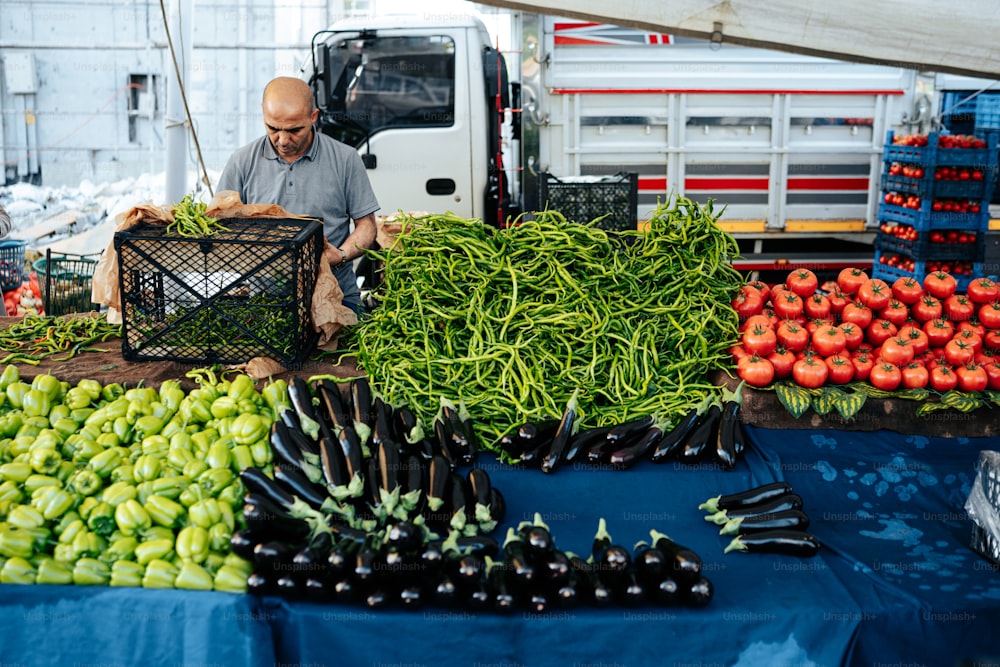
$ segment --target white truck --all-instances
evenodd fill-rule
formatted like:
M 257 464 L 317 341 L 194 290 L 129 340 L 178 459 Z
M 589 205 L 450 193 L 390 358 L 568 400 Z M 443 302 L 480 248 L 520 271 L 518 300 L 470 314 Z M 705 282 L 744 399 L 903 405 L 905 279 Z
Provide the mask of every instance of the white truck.
M 384 211 L 450 212 L 500 226 L 517 216 L 544 209 L 549 202 L 539 200 L 541 180 L 585 189 L 593 182 L 624 181 L 635 184 L 634 211 L 625 212 L 640 226 L 658 204 L 676 194 L 726 207 L 720 222 L 741 242 L 743 270 L 768 270 L 806 263 L 819 270 L 870 264 L 880 195 L 881 158 L 887 130 L 905 133 L 927 131 L 935 103 L 933 77 L 902 68 L 860 64 L 726 45 L 576 20 L 514 12 L 503 29 L 512 46 L 499 48 L 482 21 L 469 15 L 397 16 L 342 21 L 316 34 L 302 73 L 314 89 L 323 131 L 359 149 Z

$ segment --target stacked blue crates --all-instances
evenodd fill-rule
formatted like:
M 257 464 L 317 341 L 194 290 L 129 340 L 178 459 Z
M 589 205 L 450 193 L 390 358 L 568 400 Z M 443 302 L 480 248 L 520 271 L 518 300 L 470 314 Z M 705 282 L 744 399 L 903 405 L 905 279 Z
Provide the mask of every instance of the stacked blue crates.
M 973 279 L 982 275 L 982 264 L 989 225 L 989 202 L 993 192 L 997 167 L 997 146 L 1000 135 L 991 132 L 984 148 L 944 148 L 938 146 L 939 133 L 930 133 L 925 147 L 893 144 L 894 132 L 889 130 L 884 150 L 881 183 L 882 195 L 878 209 L 879 229 L 876 236 L 872 275 L 891 283 L 900 277 L 912 277 L 921 282 L 930 269 L 940 262 L 967 268 L 966 272 L 952 271 L 963 291 Z M 978 173 L 979 177 L 957 180 L 941 179 L 937 175 L 942 168 Z M 905 207 L 886 202 L 886 194 L 897 194 L 909 197 L 919 197 L 919 207 Z M 916 240 L 905 240 L 884 230 L 898 225 L 913 227 L 917 233 Z M 973 243 L 932 242 L 936 232 L 943 232 L 939 236 L 976 235 Z M 936 210 L 935 201 L 952 201 L 968 203 L 970 209 L 961 212 L 950 210 Z M 919 177 L 902 175 L 892 168 L 894 164 L 920 168 L 923 172 Z M 912 261 L 912 270 L 884 263 L 893 254 Z

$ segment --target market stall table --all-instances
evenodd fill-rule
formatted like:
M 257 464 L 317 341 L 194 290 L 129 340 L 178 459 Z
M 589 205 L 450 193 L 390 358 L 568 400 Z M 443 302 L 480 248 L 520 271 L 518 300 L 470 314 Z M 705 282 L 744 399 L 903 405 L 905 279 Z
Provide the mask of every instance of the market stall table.
M 707 608 L 667 607 L 554 609 L 541 615 L 522 611 L 507 616 L 428 606 L 419 610 L 383 609 L 212 593 L 44 586 L 0 586 L 5 629 L 0 635 L 0 655 L 5 663 L 66 665 L 71 663 L 246 664 L 456 664 L 581 665 L 588 664 L 861 665 L 884 664 L 957 665 L 998 661 L 1000 646 L 994 631 L 1000 624 L 1000 573 L 968 547 L 972 528 L 963 511 L 980 451 L 997 445 L 991 438 L 929 438 L 886 431 L 773 430 L 750 427 L 752 447 L 734 471 L 726 473 L 713 464 L 698 465 L 642 463 L 627 472 L 568 466 L 551 475 L 501 465 L 488 455 L 480 461 L 508 499 L 508 526 L 541 513 L 560 548 L 586 554 L 599 518 L 604 517 L 615 541 L 630 546 L 656 528 L 699 552 L 716 597 Z M 800 494 L 823 548 L 815 558 L 722 552 L 728 541 L 696 506 L 707 498 L 778 479 L 787 480 Z M 50 637 L 72 638 L 55 646 Z

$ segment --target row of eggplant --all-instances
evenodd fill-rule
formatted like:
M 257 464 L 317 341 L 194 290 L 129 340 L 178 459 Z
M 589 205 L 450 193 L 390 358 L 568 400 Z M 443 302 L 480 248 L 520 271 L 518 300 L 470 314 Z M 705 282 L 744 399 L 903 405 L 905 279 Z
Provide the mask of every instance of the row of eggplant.
M 810 523 L 808 515 L 803 511 L 803 500 L 786 481 L 778 481 L 757 486 L 740 492 L 712 497 L 698 507 L 707 512 L 705 520 L 720 526 L 720 535 L 732 536 L 732 539 L 723 552 L 771 553 L 809 558 L 817 554 L 821 546 L 817 538 L 807 531 Z

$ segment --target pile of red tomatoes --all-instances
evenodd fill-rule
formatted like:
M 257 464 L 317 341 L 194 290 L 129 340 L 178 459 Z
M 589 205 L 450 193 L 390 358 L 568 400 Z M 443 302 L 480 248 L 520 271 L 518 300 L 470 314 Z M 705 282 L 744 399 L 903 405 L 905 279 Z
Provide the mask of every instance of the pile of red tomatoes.
M 855 267 L 842 270 L 835 280 L 820 284 L 814 272 L 805 268 L 792 270 L 782 285 L 753 281 L 742 286 L 732 303 L 741 321 L 739 342 L 731 349 L 739 377 L 751 386 L 764 387 L 778 380 L 791 379 L 806 388 L 863 381 L 883 390 L 926 388 L 941 392 L 955 389 L 968 392 L 1000 389 L 1000 285 L 987 277 L 973 279 L 964 292 L 960 292 L 955 277 L 944 271 L 929 272 L 922 281 L 907 276 L 889 283 Z

